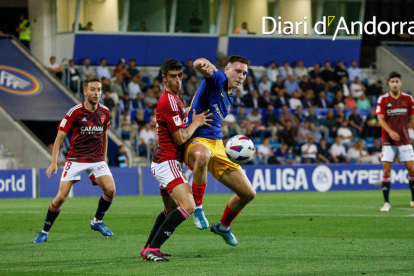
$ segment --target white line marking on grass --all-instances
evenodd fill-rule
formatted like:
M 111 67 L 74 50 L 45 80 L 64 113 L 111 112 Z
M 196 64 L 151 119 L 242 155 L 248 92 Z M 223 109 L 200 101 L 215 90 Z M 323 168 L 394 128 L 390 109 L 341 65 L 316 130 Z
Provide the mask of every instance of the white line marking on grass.
M 414 217 L 414 214 L 406 215 L 383 215 L 377 214 L 379 215 L 367 214 L 317 214 L 313 213 L 305 214 L 283 214 L 279 213 L 269 214 L 256 214 L 258 213 L 253 214 L 243 213 L 243 216 L 289 216 L 293 217 L 297 216 L 304 217 L 343 217 Z M 4 213 L 7 214 L 19 213 L 24 214 L 43 214 L 47 212 L 33 211 L 0 211 L 0 214 Z M 111 212 L 107 215 L 113 214 L 111 215 L 153 215 L 156 213 L 141 213 L 135 212 L 137 213 L 125 212 Z M 63 214 L 86 214 L 83 212 L 78 212 L 62 211 Z M 207 213 L 207 215 L 222 215 L 222 213 Z

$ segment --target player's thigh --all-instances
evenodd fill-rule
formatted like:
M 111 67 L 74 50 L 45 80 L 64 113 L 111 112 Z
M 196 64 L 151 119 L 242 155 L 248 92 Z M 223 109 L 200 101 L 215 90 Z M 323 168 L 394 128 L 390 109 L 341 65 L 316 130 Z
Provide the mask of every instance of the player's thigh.
M 91 166 L 86 170 L 93 185 L 97 185 L 101 187 L 104 192 L 109 196 L 114 196 L 115 194 L 115 183 L 113 179 L 112 175 L 106 162 L 102 161 L 102 162 L 93 163 L 93 165 Z
M 208 165 L 208 171 L 212 174 L 215 179 L 220 180 L 220 178 L 224 172 L 229 171 L 236 171 L 241 170 L 241 169 L 240 165 L 234 163 L 229 160 L 226 154 L 225 149 L 223 144 L 220 140 L 216 147 L 212 152 L 212 157 Z
M 60 183 L 58 192 L 57 197 L 60 198 L 66 198 L 68 195 L 72 187 L 75 182 L 76 181 L 61 181 Z
M 116 191 L 115 184 L 112 175 L 104 175 L 99 177 L 94 180 L 94 183 L 100 187 L 101 187 L 105 194 L 106 194 L 113 197 L 115 194 L 115 189 Z
M 167 215 L 177 208 L 178 207 L 176 203 L 173 198 L 169 195 L 162 195 L 162 198 Z
M 250 181 L 242 169 L 238 170 L 228 170 L 224 171 L 218 180 L 227 187 L 236 193 L 240 198 L 247 199 L 252 199 L 254 198 L 256 193 L 252 187 Z
M 207 145 L 202 143 L 199 140 L 195 139 L 191 141 L 190 141 L 186 148 L 185 155 L 185 162 L 190 169 L 191 170 L 193 170 L 195 162 L 199 156 L 203 156 L 208 159 L 210 159 L 212 154 L 211 155 L 211 150 Z
M 181 183 L 183 184 L 176 185 L 172 190 L 169 196 L 173 199 L 177 206 L 181 206 L 183 208 L 189 213 L 191 214 L 194 210 L 195 208 L 195 204 L 193 196 L 190 188 L 188 184 L 189 183 Z
M 413 176 L 414 174 L 414 161 L 412 160 L 404 162 L 410 176 Z
M 393 162 L 396 156 L 397 150 L 397 146 L 384 146 L 382 147 L 381 160 L 383 162 Z

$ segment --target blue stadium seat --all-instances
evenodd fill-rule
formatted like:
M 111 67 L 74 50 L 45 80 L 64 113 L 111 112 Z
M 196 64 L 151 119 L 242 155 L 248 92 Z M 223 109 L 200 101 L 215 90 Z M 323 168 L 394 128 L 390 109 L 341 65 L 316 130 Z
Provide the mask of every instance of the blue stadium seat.
M 254 138 L 253 139 L 253 143 L 256 145 L 258 145 L 262 144 L 262 138 L 260 137 L 256 137 Z
M 367 137 L 366 136 L 365 141 L 367 145 L 370 144 L 374 144 L 374 137 Z
M 330 103 L 334 100 L 335 96 L 336 95 L 332 92 L 327 92 L 326 94 L 328 102 L 330 102 Z
M 145 82 L 147 87 L 149 87 L 151 84 L 150 78 L 146 76 L 143 76 L 142 79 L 143 82 Z
M 270 146 L 273 148 L 278 148 L 279 147 L 279 143 L 277 139 L 272 140 L 270 142 Z
M 334 138 L 330 137 L 327 137 L 326 140 L 327 144 L 330 145 L 334 144 Z

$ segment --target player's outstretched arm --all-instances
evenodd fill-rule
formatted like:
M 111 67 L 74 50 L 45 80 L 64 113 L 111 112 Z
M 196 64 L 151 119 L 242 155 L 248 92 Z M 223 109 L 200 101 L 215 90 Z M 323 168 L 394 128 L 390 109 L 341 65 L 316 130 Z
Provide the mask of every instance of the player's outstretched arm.
M 217 72 L 217 68 L 209 61 L 207 59 L 201 58 L 199 59 L 198 59 L 193 63 L 194 69 L 201 73 L 205 78 L 209 78 L 212 77 L 213 73 L 214 72 L 212 71 Z
M 173 139 L 176 144 L 181 145 L 183 144 L 190 139 L 193 134 L 197 128 L 204 125 L 209 126 L 211 125 L 207 122 L 209 122 L 213 120 L 208 118 L 213 114 L 211 113 L 207 113 L 211 110 L 207 110 L 197 115 L 195 109 L 193 109 L 192 122 L 187 128 L 182 128 L 172 134 Z
M 381 127 L 390 135 L 391 139 L 395 141 L 399 141 L 400 140 L 400 136 L 396 132 L 391 129 L 385 120 L 385 115 L 379 114 L 378 115 L 378 120 Z
M 51 164 L 50 165 L 46 171 L 46 175 L 49 180 L 52 172 L 57 173 L 57 160 L 59 153 L 61 147 L 65 138 L 68 135 L 64 131 L 58 130 L 58 133 L 54 143 L 52 154 Z

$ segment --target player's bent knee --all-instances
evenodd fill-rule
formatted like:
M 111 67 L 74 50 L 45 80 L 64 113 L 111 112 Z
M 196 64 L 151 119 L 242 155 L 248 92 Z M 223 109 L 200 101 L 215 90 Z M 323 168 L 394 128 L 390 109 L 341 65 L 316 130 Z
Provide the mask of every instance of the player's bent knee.
M 252 191 L 244 195 L 240 196 L 239 196 L 241 200 L 242 201 L 247 203 L 251 201 L 256 197 L 256 192 L 254 191 Z
M 208 151 L 197 151 L 195 154 L 196 159 L 195 166 L 197 166 L 206 167 L 208 164 L 211 157 L 211 153 Z
M 185 206 L 187 207 L 183 207 L 188 213 L 190 216 L 193 212 L 194 214 L 195 208 L 195 206 Z
M 114 197 L 116 192 L 116 190 L 115 186 L 112 186 L 105 190 L 105 194 L 110 197 Z
M 186 210 L 189 215 L 191 215 L 195 210 L 195 204 L 189 203 L 183 203 L 179 205 L 181 206 L 181 207 Z

